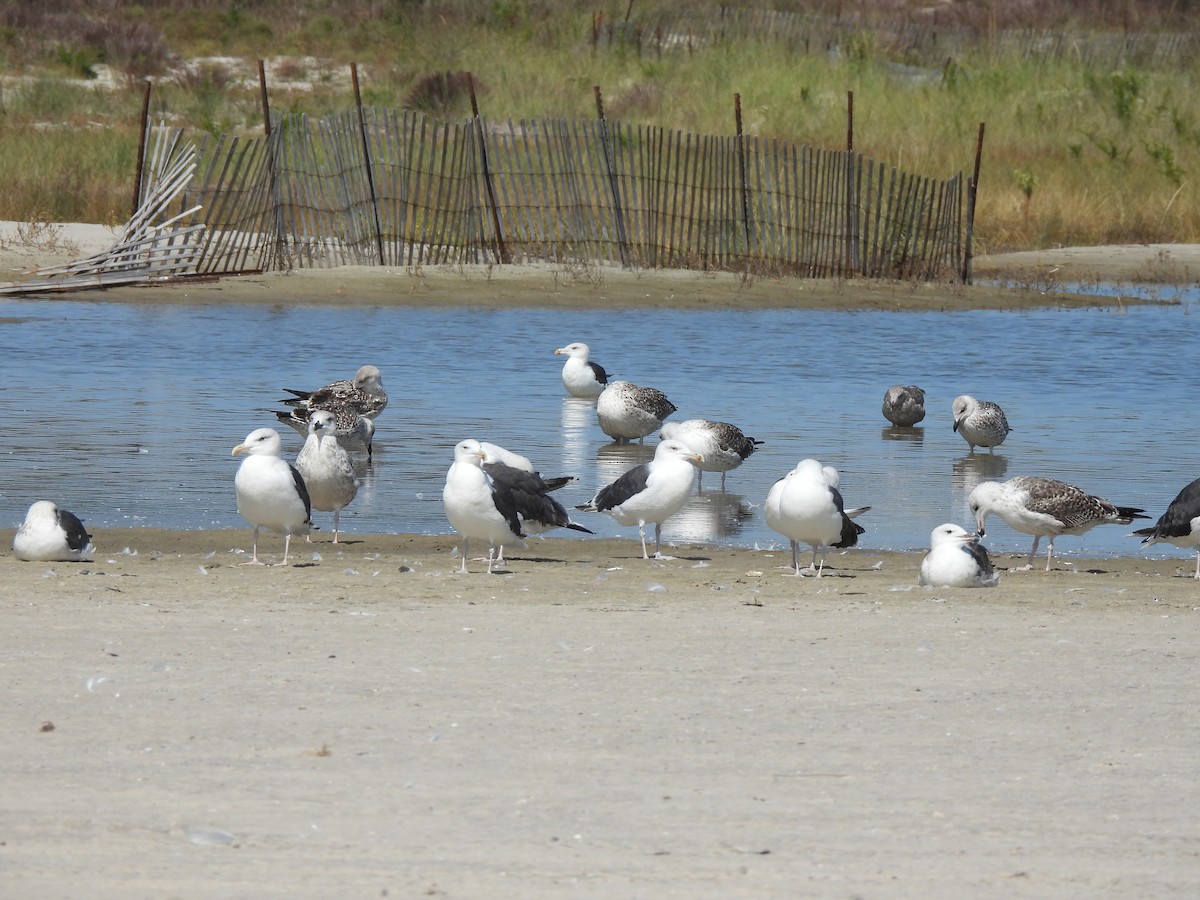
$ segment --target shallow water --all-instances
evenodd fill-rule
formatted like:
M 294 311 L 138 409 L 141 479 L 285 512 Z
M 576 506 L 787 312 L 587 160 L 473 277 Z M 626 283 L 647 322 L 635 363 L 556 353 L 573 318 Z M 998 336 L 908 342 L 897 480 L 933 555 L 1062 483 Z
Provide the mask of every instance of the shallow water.
M 614 376 L 663 389 L 679 409 L 672 419 L 703 417 L 730 421 L 766 443 L 720 489 L 720 474 L 708 473 L 703 490 L 664 530 L 666 538 L 778 547 L 783 540 L 766 526 L 761 507 L 771 483 L 807 455 L 839 468 L 847 505 L 869 505 L 861 546 L 883 549 L 925 548 L 931 528 L 948 520 L 971 527 L 965 497 L 979 481 L 1028 473 L 1059 478 L 1157 517 L 1180 489 L 1200 474 L 1200 427 L 1194 414 L 1195 301 L 1178 305 L 1021 311 L 909 312 L 466 309 L 142 305 L 98 300 L 17 300 L 0 303 L 9 439 L 0 463 L 0 524 L 16 526 L 33 499 L 51 498 L 80 515 L 89 527 L 241 528 L 231 483 L 239 461 L 229 451 L 252 429 L 273 424 L 281 387 L 314 388 L 370 362 L 380 366 L 392 402 L 378 420 L 375 457 L 358 497 L 341 518 L 346 531 L 450 533 L 439 498 L 454 444 L 467 436 L 490 440 L 532 457 L 546 475 L 573 474 L 581 479 L 558 494 L 571 507 L 653 451 L 650 446 L 616 447 L 599 431 L 591 403 L 564 398 L 555 348 L 582 339 Z M 1001 403 L 1014 430 L 995 456 L 968 449 L 951 427 L 950 402 L 960 392 Z M 1063 556 L 1187 555 L 1170 547 L 1144 550 L 1123 526 L 1102 526 L 1081 537 L 1063 537 L 1056 548 Z M 891 430 L 879 412 L 883 393 L 893 383 L 914 383 L 926 389 L 928 417 L 913 430 Z M 1030 540 L 989 518 L 988 547 L 1025 552 Z M 579 512 L 575 517 L 601 535 L 637 536 L 603 515 Z M 301 436 L 280 425 L 289 459 L 300 449 Z M 317 524 L 330 528 L 330 515 L 316 513 Z

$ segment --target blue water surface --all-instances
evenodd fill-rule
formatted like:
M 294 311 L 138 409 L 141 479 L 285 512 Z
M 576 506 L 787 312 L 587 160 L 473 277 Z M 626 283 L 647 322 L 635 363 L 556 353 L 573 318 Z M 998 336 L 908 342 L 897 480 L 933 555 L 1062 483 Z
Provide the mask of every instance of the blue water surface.
M 667 538 L 745 547 L 782 545 L 763 519 L 762 504 L 772 482 L 807 455 L 839 468 L 847 505 L 870 505 L 862 547 L 911 550 L 927 546 L 930 529 L 947 520 L 971 527 L 965 497 L 979 481 L 1031 474 L 1061 478 L 1118 503 L 1143 507 L 1156 519 L 1183 485 L 1200 475 L 1200 426 L 1195 415 L 1197 323 L 1191 298 L 1173 305 L 936 312 L 774 310 L 595 310 L 143 304 L 105 299 L 6 300 L 0 306 L 7 441 L 0 462 L 0 524 L 16 526 L 32 499 L 51 498 L 82 516 L 90 528 L 149 526 L 182 529 L 246 527 L 234 504 L 232 447 L 254 428 L 274 424 L 282 387 L 315 388 L 371 362 L 380 367 L 392 402 L 379 419 L 374 462 L 362 468 L 364 487 L 341 519 L 348 532 L 450 533 L 439 498 L 455 442 L 467 437 L 490 440 L 532 457 L 546 475 L 575 474 L 580 481 L 561 490 L 560 499 L 571 507 L 651 453 L 653 447 L 616 447 L 598 429 L 592 404 L 564 397 L 555 348 L 583 340 L 614 376 L 663 389 L 679 409 L 673 418 L 708 417 L 732 422 L 765 443 L 720 489 L 720 475 L 708 474 L 698 495 L 664 530 Z M 1001 403 L 1014 430 L 997 454 L 970 454 L 951 426 L 950 401 L 961 392 Z M 1056 549 L 1064 556 L 1180 555 L 1170 547 L 1147 550 L 1121 526 L 1102 526 L 1081 537 L 1062 537 Z M 891 430 L 879 412 L 884 391 L 894 383 L 917 384 L 927 391 L 928 418 L 912 431 Z M 1030 539 L 990 519 L 987 545 L 995 551 L 1026 551 Z M 577 518 L 603 536 L 637 536 L 602 515 L 578 512 Z M 280 425 L 288 458 L 300 450 L 301 436 Z

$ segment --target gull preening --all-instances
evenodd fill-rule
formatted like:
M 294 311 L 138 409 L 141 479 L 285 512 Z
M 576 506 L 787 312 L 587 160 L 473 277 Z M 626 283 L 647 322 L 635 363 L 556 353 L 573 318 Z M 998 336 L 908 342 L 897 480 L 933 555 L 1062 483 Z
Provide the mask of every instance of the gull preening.
M 483 469 L 491 479 L 494 492 L 507 493 L 516 511 L 524 535 L 537 534 L 556 528 L 564 528 L 590 534 L 591 530 L 573 521 L 565 507 L 549 494 L 570 479 L 556 479 L 548 481 L 537 472 L 511 466 L 499 461 L 493 461 L 487 443 L 483 443 L 484 459 Z M 504 545 L 501 541 L 496 558 L 496 564 L 503 563 Z
M 1144 537 L 1142 543 L 1147 545 L 1159 542 L 1166 542 L 1182 548 L 1196 548 L 1196 568 L 1194 577 L 1200 580 L 1200 478 L 1183 488 L 1154 526 L 1133 531 L 1131 534 Z
M 555 350 L 555 355 L 566 355 L 568 358 L 562 370 L 562 380 L 565 390 L 573 397 L 588 399 L 597 399 L 608 383 L 609 375 L 602 366 L 589 360 L 590 350 L 587 344 L 580 342 L 575 342 Z
M 946 523 L 935 528 L 931 533 L 929 553 L 924 557 L 920 566 L 918 584 L 923 586 L 976 588 L 981 587 L 992 587 L 999 583 L 999 575 L 995 571 L 987 551 L 979 541 L 979 536 L 953 523 Z
M 664 439 L 679 440 L 703 457 L 703 462 L 699 464 L 698 491 L 702 486 L 703 471 L 721 472 L 721 491 L 725 490 L 727 473 L 741 465 L 763 442 L 747 436 L 737 427 L 729 423 L 700 419 L 690 419 L 682 422 L 663 424 L 660 435 Z
M 23 522 L 14 535 L 12 546 L 15 558 L 26 561 L 80 561 L 91 557 L 95 551 L 90 535 L 79 518 L 71 512 L 59 508 L 52 500 L 38 500 L 30 506 Z
M 248 434 L 244 441 L 231 450 L 233 456 L 248 454 L 239 467 L 234 480 L 238 512 L 253 525 L 253 541 L 252 558 L 248 564 L 262 565 L 257 556 L 259 528 L 265 528 L 285 535 L 283 565 L 287 565 L 292 534 L 309 534 L 311 527 L 311 503 L 305 483 L 298 470 L 282 459 L 282 443 L 278 432 L 269 428 L 260 428 Z
M 1031 569 L 1041 537 L 1048 537 L 1046 572 L 1050 571 L 1055 537 L 1062 535 L 1080 535 L 1101 524 L 1128 524 L 1139 518 L 1148 518 L 1140 508 L 1118 506 L 1105 499 L 1092 495 L 1073 485 L 1050 478 L 1034 476 L 1018 476 L 1003 482 L 988 481 L 977 486 L 969 495 L 968 502 L 980 536 L 986 536 L 985 521 L 989 513 L 995 513 L 1015 530 L 1035 536 L 1024 570 Z
M 988 401 L 980 401 L 969 395 L 960 395 L 952 402 L 953 430 L 959 433 L 969 445 L 969 452 L 973 454 L 976 446 L 987 447 L 994 455 L 994 448 L 1004 442 L 1011 429 L 1008 423 L 1004 412 L 998 404 Z
M 602 431 L 620 444 L 635 439 L 641 439 L 661 428 L 665 419 L 677 409 L 659 389 L 642 387 L 626 381 L 616 381 L 608 384 L 597 399 L 597 418 Z
M 296 460 L 296 468 L 302 477 L 309 495 L 311 507 L 319 511 L 333 513 L 333 543 L 339 543 L 339 514 L 356 496 L 359 486 L 349 454 L 339 443 L 336 433 L 334 415 L 326 410 L 316 409 L 310 415 L 308 436 Z
M 922 421 L 926 415 L 924 390 L 914 385 L 894 385 L 886 392 L 882 406 L 882 415 L 894 425 L 902 427 L 911 427 Z
M 463 538 L 461 573 L 466 573 L 470 539 L 488 541 L 487 573 L 492 574 L 498 548 L 508 545 L 526 546 L 516 501 L 510 488 L 497 481 L 484 470 L 486 455 L 479 441 L 470 439 L 459 442 L 454 449 L 454 460 L 447 473 L 443 494 L 444 511 L 451 525 Z
M 601 490 L 589 502 L 576 507 L 581 510 L 609 513 L 619 524 L 626 526 L 638 525 L 644 559 L 649 559 L 644 526 L 652 522 L 655 526 L 655 558 L 664 559 L 661 549 L 661 531 L 663 522 L 683 508 L 690 496 L 697 466 L 704 461 L 702 457 L 680 441 L 666 440 L 657 445 L 653 459 L 632 468 Z
M 812 572 L 821 577 L 828 548 L 847 548 L 855 546 L 865 529 L 855 523 L 845 509 L 842 496 L 838 488 L 840 477 L 835 468 L 823 466 L 818 460 L 809 458 L 802 461 L 773 485 L 768 494 L 765 505 L 766 521 L 771 528 L 789 539 L 792 553 L 792 567 L 796 576 L 803 575 L 798 560 L 798 546 L 802 541 L 813 548 L 813 562 L 803 571 Z M 852 511 L 856 514 L 867 511 L 871 507 L 863 507 Z

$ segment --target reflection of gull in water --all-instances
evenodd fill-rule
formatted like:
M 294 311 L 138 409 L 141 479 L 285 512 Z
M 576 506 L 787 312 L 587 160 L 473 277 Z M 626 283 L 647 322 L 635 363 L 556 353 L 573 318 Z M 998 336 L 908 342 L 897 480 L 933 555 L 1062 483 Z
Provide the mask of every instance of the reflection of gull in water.
M 577 398 L 564 398 L 562 402 L 561 425 L 562 469 L 566 471 L 581 473 L 589 469 L 589 458 L 591 447 L 590 431 L 593 426 L 595 412 L 594 402 Z
M 683 509 L 664 523 L 663 533 L 670 540 L 701 542 L 739 535 L 744 523 L 754 515 L 751 506 L 740 495 L 719 491 L 713 491 L 692 495 Z
M 994 455 L 968 454 L 953 462 L 951 484 L 954 493 L 962 493 L 964 497 L 983 481 L 1002 479 L 1007 471 L 1007 457 L 1003 455 Z
M 881 429 L 881 439 L 887 441 L 899 441 L 917 443 L 923 443 L 924 437 L 924 427 L 910 427 L 888 426 Z
M 631 444 L 614 442 L 603 446 L 598 450 L 596 458 L 596 481 L 599 486 L 610 484 L 627 471 L 637 465 L 648 462 L 655 456 L 656 445 Z

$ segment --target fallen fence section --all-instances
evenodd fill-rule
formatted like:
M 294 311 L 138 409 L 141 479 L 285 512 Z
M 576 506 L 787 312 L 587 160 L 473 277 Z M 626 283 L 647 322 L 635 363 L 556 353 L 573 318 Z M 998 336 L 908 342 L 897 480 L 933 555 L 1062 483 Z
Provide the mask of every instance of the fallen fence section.
M 40 269 L 31 277 L 23 281 L 0 285 L 0 294 L 66 291 L 158 280 L 194 272 L 202 249 L 200 239 L 206 225 L 195 220 L 201 209 L 193 206 L 163 220 L 172 205 L 192 181 L 196 168 L 196 150 L 192 144 L 179 145 L 179 132 L 157 129 L 142 202 L 137 211 L 122 230 L 112 248 L 100 254 L 75 260 L 65 265 Z
M 849 151 L 832 151 L 755 136 L 705 136 L 603 119 L 488 122 L 476 116 L 461 123 L 438 122 L 414 111 L 356 109 L 318 119 L 273 113 L 268 137 L 204 136 L 185 142 L 181 128 L 150 128 L 143 201 L 112 250 L 38 273 L 32 279 L 0 287 L 0 293 L 28 293 L 125 284 L 185 275 L 213 276 L 263 271 L 358 265 L 418 267 L 546 262 L 575 266 L 724 270 L 748 275 L 946 280 L 968 279 L 967 182 L 960 173 L 944 181 L 905 173 Z

